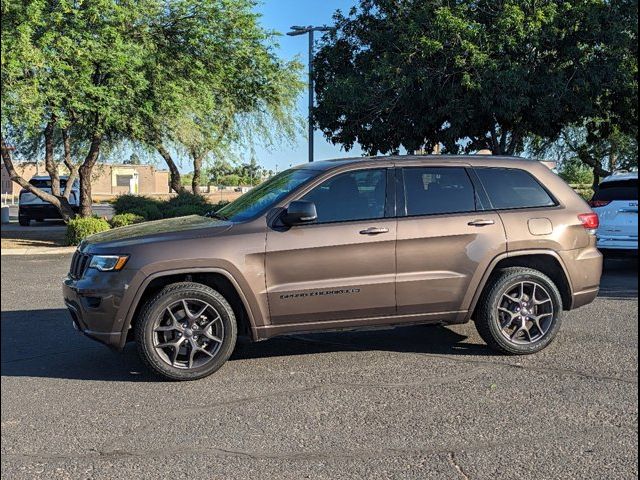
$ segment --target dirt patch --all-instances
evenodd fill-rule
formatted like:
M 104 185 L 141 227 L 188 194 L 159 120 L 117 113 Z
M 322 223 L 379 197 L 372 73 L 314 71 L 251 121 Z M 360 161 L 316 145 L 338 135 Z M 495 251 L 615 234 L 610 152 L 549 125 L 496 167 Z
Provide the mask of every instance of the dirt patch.
M 65 241 L 65 233 L 64 229 L 58 230 L 35 231 L 17 230 L 8 230 L 2 229 L 1 236 L 1 249 L 8 249 L 42 247 L 59 247 L 66 246 Z

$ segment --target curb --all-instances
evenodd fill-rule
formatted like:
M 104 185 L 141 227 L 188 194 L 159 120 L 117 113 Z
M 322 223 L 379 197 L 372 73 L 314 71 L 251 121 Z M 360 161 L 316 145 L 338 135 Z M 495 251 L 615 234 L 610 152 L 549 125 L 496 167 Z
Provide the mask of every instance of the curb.
M 7 248 L 0 250 L 0 255 L 3 256 L 32 255 L 60 255 L 69 254 L 75 252 L 77 247 L 34 247 L 30 248 Z

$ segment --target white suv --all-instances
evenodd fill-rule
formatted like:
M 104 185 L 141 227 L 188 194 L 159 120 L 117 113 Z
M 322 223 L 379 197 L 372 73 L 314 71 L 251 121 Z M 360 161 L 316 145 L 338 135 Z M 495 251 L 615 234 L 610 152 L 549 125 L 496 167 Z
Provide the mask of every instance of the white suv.
M 28 226 L 31 220 L 42 221 L 49 219 L 62 218 L 58 209 L 51 204 L 46 202 L 24 188 L 20 193 L 19 200 L 19 210 L 18 212 L 19 224 L 23 226 Z M 35 176 L 30 179 L 29 183 L 34 186 L 48 193 L 51 193 L 51 180 L 49 176 Z M 72 186 L 72 190 L 69 197 L 69 202 L 75 211 L 79 211 L 79 181 L 75 180 Z M 68 176 L 60 176 L 60 188 L 63 193 L 65 191 Z
M 638 172 L 619 172 L 604 179 L 601 183 L 590 204 L 599 217 L 600 221 L 600 226 L 597 232 L 599 250 L 638 250 Z

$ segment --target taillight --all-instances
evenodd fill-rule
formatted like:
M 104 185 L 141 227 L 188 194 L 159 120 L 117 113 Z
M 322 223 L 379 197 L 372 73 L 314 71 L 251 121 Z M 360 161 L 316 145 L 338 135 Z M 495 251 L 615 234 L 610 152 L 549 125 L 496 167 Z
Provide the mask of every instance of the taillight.
M 585 229 L 589 231 L 590 234 L 595 234 L 599 226 L 599 219 L 597 214 L 592 212 L 593 213 L 588 213 L 577 215 L 582 224 Z
M 610 204 L 612 202 L 609 200 L 593 200 L 589 202 L 589 205 L 593 208 L 605 207 L 606 206 Z

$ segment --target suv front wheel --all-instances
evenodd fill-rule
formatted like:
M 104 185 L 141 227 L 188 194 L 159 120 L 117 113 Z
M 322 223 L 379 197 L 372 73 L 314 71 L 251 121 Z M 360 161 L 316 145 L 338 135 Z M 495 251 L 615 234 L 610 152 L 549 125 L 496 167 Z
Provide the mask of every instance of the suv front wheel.
M 490 347 L 502 353 L 520 355 L 535 353 L 545 348 L 552 342 L 560 327 L 563 307 L 560 293 L 557 287 L 550 278 L 537 270 L 521 267 L 513 267 L 502 270 L 491 278 L 478 305 L 475 321 L 479 334 Z
M 196 380 L 207 376 L 218 370 L 226 361 L 232 353 L 236 343 L 237 331 L 236 319 L 232 308 L 222 295 L 208 286 L 199 283 L 186 282 L 167 285 L 146 304 L 135 326 L 135 336 L 139 354 L 143 362 L 155 373 L 169 380 Z

